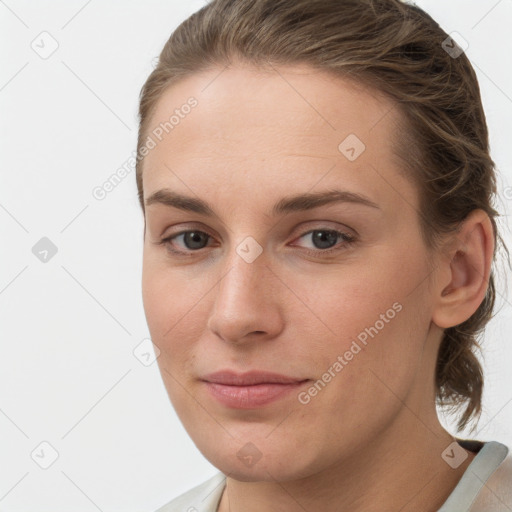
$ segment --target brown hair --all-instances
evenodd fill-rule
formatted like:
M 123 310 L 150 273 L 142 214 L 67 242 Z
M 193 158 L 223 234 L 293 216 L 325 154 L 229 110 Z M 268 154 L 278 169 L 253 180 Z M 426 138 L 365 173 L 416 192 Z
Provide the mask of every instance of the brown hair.
M 178 26 L 164 46 L 156 66 L 141 90 L 138 153 L 143 146 L 151 116 L 162 93 L 176 81 L 198 72 L 231 64 L 236 59 L 262 68 L 266 65 L 307 64 L 317 69 L 353 79 L 386 95 L 400 112 L 401 126 L 395 135 L 395 151 L 408 175 L 420 192 L 420 217 L 424 241 L 429 251 L 439 247 L 444 235 L 455 232 L 473 209 L 483 209 L 489 216 L 493 226 L 495 247 L 493 258 L 494 267 L 498 239 L 509 254 L 498 232 L 495 217 L 499 215 L 492 205 L 496 190 L 495 165 L 489 154 L 488 132 L 476 75 L 466 55 L 449 52 L 450 48 L 458 49 L 435 21 L 418 7 L 395 0 L 213 0 Z M 437 403 L 452 410 L 467 403 L 457 425 L 459 431 L 480 414 L 483 385 L 482 368 L 474 352 L 479 346 L 477 338 L 492 316 L 496 295 L 494 273 L 491 269 L 486 296 L 475 313 L 463 323 L 444 330 L 438 356 L 435 378 Z M 142 158 L 137 157 L 136 177 L 140 204 L 144 212 L 142 180 Z

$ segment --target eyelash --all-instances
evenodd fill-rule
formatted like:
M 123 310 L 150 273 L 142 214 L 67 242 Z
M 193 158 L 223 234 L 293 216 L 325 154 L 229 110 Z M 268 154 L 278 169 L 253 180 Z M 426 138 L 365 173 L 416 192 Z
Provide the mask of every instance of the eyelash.
M 301 238 L 316 231 L 334 233 L 343 240 L 343 244 L 340 246 L 337 245 L 328 249 L 302 249 L 307 254 L 315 256 L 322 255 L 328 255 L 345 250 L 350 246 L 356 242 L 356 236 L 333 229 L 325 228 L 318 228 L 307 231 L 297 238 Z M 170 242 L 179 236 L 192 232 L 204 234 L 211 238 L 214 238 L 206 232 L 199 230 L 192 229 L 190 230 L 185 230 L 165 238 L 156 244 L 160 245 L 164 245 L 170 253 L 180 256 L 192 256 L 196 253 L 200 253 L 201 249 L 184 251 L 178 250 L 171 248 Z

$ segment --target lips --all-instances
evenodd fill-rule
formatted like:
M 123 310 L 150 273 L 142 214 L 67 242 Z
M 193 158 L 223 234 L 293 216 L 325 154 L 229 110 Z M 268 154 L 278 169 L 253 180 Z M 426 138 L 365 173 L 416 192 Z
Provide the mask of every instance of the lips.
M 225 370 L 210 374 L 201 379 L 204 383 L 209 394 L 224 406 L 237 409 L 252 409 L 266 405 L 279 399 L 283 399 L 293 391 L 296 390 L 309 380 L 280 374 L 262 371 L 252 371 L 240 374 L 229 370 Z
M 251 371 L 244 373 L 238 373 L 228 370 L 223 370 L 207 375 L 201 379 L 209 382 L 226 385 L 235 386 L 246 386 L 269 383 L 282 384 L 292 384 L 302 382 L 309 379 L 293 377 L 275 373 L 263 371 Z

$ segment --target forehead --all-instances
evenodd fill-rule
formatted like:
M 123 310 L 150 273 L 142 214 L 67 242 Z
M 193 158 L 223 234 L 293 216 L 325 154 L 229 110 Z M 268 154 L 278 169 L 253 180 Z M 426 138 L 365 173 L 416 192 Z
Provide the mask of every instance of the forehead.
M 213 187 L 220 182 L 234 184 L 243 180 L 253 187 L 256 177 L 260 186 L 296 187 L 299 182 L 307 186 L 331 169 L 328 186 L 341 177 L 346 184 L 373 190 L 375 198 L 392 191 L 383 189 L 383 179 L 398 180 L 396 159 L 392 149 L 392 135 L 396 132 L 399 113 L 392 102 L 383 95 L 356 82 L 305 66 L 275 66 L 264 71 L 243 64 L 227 68 L 217 68 L 187 77 L 167 89 L 158 102 L 146 132 L 156 140 L 156 146 L 144 159 L 143 183 L 146 197 L 159 188 L 174 184 L 183 188 L 177 181 L 177 176 L 185 176 L 189 183 L 201 182 Z M 162 140 L 154 138 L 155 129 Z M 194 108 L 183 107 L 194 103 Z
M 170 117 L 192 97 L 197 100 L 197 106 L 193 108 L 190 119 L 179 131 L 186 136 L 188 127 L 211 139 L 242 141 L 252 128 L 265 127 L 280 130 L 282 135 L 292 138 L 303 135 L 336 140 L 347 133 L 355 133 L 371 142 L 385 131 L 393 121 L 397 113 L 392 102 L 378 91 L 364 86 L 360 83 L 303 65 L 268 68 L 264 71 L 247 65 L 241 65 L 230 68 L 217 68 L 190 76 L 167 89 L 157 103 L 150 125 L 155 126 L 169 121 Z M 374 133 L 371 141 L 369 135 L 378 124 L 382 124 Z M 385 115 L 388 122 L 380 123 Z M 201 123 L 193 123 L 199 117 Z M 268 139 L 264 144 L 268 148 Z

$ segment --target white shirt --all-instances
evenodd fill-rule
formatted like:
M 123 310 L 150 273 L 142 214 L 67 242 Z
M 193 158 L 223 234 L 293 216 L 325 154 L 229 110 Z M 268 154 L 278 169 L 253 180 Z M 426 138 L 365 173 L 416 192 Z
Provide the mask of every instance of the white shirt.
M 495 441 L 484 442 L 452 492 L 438 512 L 512 512 L 512 455 L 507 446 Z M 191 489 L 160 508 L 155 512 L 216 512 L 226 483 L 226 476 L 220 472 L 203 483 Z M 474 442 L 461 440 L 457 440 L 463 447 L 468 449 Z

